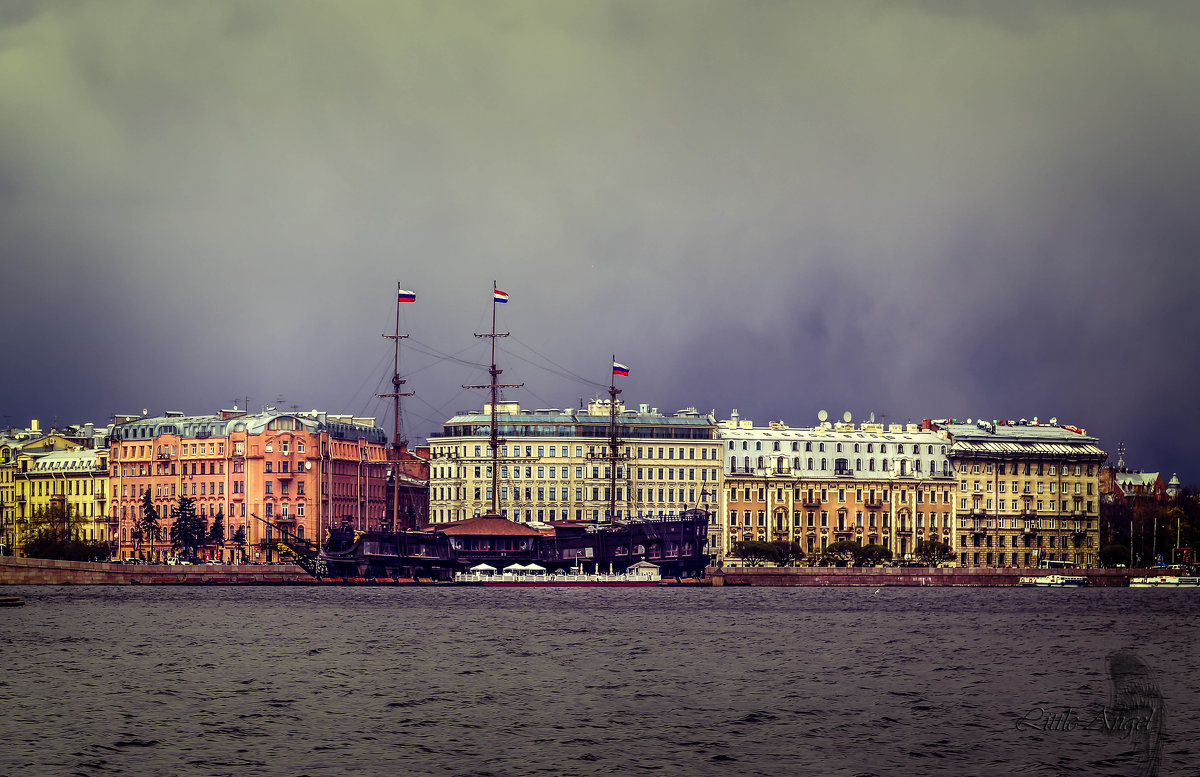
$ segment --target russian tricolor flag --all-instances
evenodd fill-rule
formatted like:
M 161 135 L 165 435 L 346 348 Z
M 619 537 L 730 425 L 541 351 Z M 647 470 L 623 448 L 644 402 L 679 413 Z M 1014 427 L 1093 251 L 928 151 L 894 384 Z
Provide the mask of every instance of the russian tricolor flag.
M 613 361 L 613 375 L 625 376 L 627 377 L 629 375 L 629 371 L 628 367 L 622 364 Z
M 499 303 L 507 303 L 509 300 L 509 294 L 506 292 L 498 289 L 494 289 L 494 302 Z
M 402 303 L 409 302 L 415 302 L 416 297 L 415 292 L 400 289 L 398 292 L 398 302 Z

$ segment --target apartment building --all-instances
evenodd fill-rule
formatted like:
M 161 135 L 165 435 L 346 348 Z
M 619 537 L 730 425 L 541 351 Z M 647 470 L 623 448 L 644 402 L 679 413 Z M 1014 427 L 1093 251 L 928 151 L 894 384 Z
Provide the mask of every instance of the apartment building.
M 934 425 L 951 440 L 950 458 L 958 478 L 957 541 L 955 548 L 961 567 L 1028 567 L 1062 565 L 1095 566 L 1099 540 L 1100 471 L 1108 453 L 1099 448 L 1097 439 L 1074 427 L 1018 422 L 1014 424 L 982 421 L 975 424 L 939 423 Z
M 738 540 L 797 541 L 810 556 L 819 555 L 826 546 L 842 540 L 887 546 L 898 560 L 911 555 L 921 540 L 954 541 L 954 473 L 948 457 L 950 443 L 944 433 L 912 424 L 860 424 L 823 422 L 813 428 L 792 428 L 780 421 L 758 428 L 735 412 L 717 430 L 724 450 L 718 524 L 710 525 L 709 547 L 722 560 Z
M 522 522 L 597 522 L 639 516 L 670 516 L 715 503 L 721 465 L 713 418 L 689 408 L 668 416 L 646 405 L 631 410 L 618 400 L 615 410 L 619 445 L 615 459 L 609 449 L 609 428 L 613 407 L 608 399 L 593 399 L 586 408 L 523 410 L 516 402 L 497 403 L 497 425 L 500 438 L 497 479 L 499 512 L 503 517 Z M 459 413 L 444 423 L 441 434 L 430 438 L 430 524 L 443 524 L 489 513 L 492 500 L 491 406 L 486 404 L 480 412 Z M 610 502 L 615 496 L 615 515 L 609 516 Z
M 387 489 L 389 451 L 385 433 L 369 419 L 333 415 L 322 412 L 290 413 L 270 409 L 254 415 L 235 410 L 196 416 L 173 411 L 153 418 L 130 418 L 115 426 L 111 433 L 109 523 L 119 545 L 114 556 L 160 559 L 171 552 L 166 539 L 172 509 L 182 494 L 194 499 L 197 513 L 207 524 L 220 516 L 226 523 L 226 538 L 244 527 L 250 557 L 265 560 L 275 557 L 277 538 L 272 528 L 254 518 L 267 519 L 300 538 L 321 541 L 330 526 L 348 524 L 360 529 L 378 528 L 386 518 L 389 503 Z M 148 492 L 160 516 L 161 536 L 137 539 L 133 522 L 141 514 L 143 494 Z M 230 542 L 209 551 L 229 560 L 234 549 Z

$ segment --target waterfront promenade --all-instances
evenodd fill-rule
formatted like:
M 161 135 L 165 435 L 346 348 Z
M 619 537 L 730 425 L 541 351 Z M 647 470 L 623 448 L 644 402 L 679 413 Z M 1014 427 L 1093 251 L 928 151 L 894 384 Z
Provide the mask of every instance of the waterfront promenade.
M 242 584 L 315 585 L 319 583 L 295 564 L 257 565 L 232 565 L 212 564 L 181 566 L 77 562 L 0 556 L 0 585 L 238 585 Z M 704 583 L 714 586 L 819 587 L 860 586 L 879 587 L 1010 587 L 1019 585 L 1019 578 L 1063 573 L 1063 570 L 1024 569 L 879 567 L 811 567 L 789 568 L 763 567 L 708 568 Z M 1072 569 L 1065 573 L 1088 577 L 1090 585 L 1104 587 L 1127 587 L 1130 577 L 1151 574 L 1150 570 L 1106 569 Z

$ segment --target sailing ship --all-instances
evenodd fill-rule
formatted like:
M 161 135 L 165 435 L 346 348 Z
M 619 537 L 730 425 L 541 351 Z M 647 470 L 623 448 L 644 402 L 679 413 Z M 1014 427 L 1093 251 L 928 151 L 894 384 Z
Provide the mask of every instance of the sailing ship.
M 501 389 L 520 388 L 523 384 L 498 382 L 503 371 L 497 367 L 495 340 L 510 334 L 496 331 L 496 306 L 508 302 L 508 295 L 493 282 L 492 331 L 475 335 L 490 340 L 489 383 L 462 387 L 490 391 L 491 502 L 487 514 L 420 530 L 399 520 L 399 504 L 394 502 L 392 526 L 374 531 L 358 531 L 347 525 L 330 529 L 323 547 L 301 539 L 286 528 L 259 518 L 273 526 L 300 566 L 317 579 L 332 582 L 418 582 L 455 581 L 496 585 L 655 585 L 663 576 L 701 578 L 710 558 L 704 553 L 709 513 L 700 509 L 687 510 L 677 516 L 620 520 L 616 505 L 618 464 L 628 459 L 619 450 L 616 377 L 629 372 L 613 358 L 612 378 L 608 387 L 610 412 L 606 449 L 591 458 L 607 463 L 610 477 L 608 521 L 601 522 L 555 522 L 533 526 L 505 518 L 499 504 L 500 447 L 505 441 L 499 435 L 498 411 Z M 399 306 L 416 298 L 398 286 L 396 332 L 385 336 L 394 342 L 393 392 L 376 395 L 393 399 L 393 459 L 399 462 L 407 446 L 402 435 L 400 397 L 413 395 L 399 390 L 405 382 L 399 375 L 399 342 L 407 336 L 399 332 Z M 670 549 L 648 563 L 644 557 L 648 548 Z M 489 569 L 500 576 L 483 581 Z

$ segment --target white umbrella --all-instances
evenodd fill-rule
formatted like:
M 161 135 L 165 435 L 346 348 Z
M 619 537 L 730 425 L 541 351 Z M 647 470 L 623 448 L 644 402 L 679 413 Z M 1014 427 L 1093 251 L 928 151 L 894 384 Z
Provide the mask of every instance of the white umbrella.
M 496 568 L 492 566 L 485 563 L 481 563 L 469 569 L 473 572 L 490 571 L 496 571 Z

